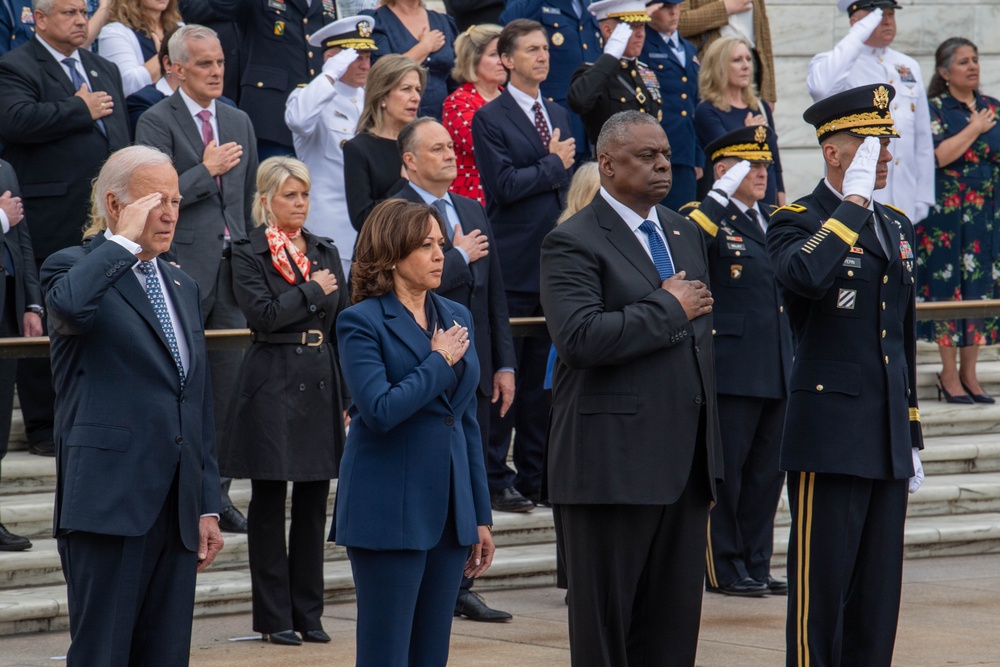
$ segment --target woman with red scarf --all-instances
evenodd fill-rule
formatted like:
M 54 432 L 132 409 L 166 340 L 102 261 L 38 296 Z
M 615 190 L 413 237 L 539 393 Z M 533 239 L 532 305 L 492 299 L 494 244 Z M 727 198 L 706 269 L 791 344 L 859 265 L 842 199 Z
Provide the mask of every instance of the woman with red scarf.
M 234 246 L 232 258 L 235 294 L 252 330 L 252 343 L 244 358 L 227 442 L 219 443 L 219 463 L 227 476 L 251 479 L 252 493 L 248 514 L 248 542 L 252 589 L 253 628 L 272 643 L 289 645 L 330 641 L 321 624 L 324 591 L 323 564 L 327 502 L 331 478 L 336 478 L 345 438 L 346 405 L 350 402 L 339 368 L 336 337 L 331 335 L 338 313 L 350 304 L 338 250 L 330 239 L 311 235 L 303 226 L 309 211 L 310 174 L 304 163 L 289 157 L 273 157 L 260 164 L 252 215 L 259 226 L 250 233 L 248 240 Z M 290 480 L 293 484 L 288 546 L 285 541 L 286 488 Z

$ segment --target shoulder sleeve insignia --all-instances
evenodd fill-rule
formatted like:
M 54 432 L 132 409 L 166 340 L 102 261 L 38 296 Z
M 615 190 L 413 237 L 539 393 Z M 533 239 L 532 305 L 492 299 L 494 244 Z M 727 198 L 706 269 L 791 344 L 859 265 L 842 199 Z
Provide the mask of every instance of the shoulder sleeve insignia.
M 808 209 L 806 207 L 798 204 L 789 204 L 776 208 L 772 213 L 772 215 L 782 210 L 787 210 L 794 213 L 801 213 L 806 211 Z

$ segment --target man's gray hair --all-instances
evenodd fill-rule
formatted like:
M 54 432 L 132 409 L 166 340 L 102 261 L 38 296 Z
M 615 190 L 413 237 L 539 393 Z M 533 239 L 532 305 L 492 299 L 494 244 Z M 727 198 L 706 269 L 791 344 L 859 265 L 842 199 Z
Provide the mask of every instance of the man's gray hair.
M 177 29 L 170 38 L 168 42 L 168 51 L 171 62 L 186 64 L 190 57 L 190 52 L 189 43 L 194 40 L 206 40 L 213 39 L 218 40 L 218 35 L 213 29 L 196 24 L 188 24 Z
M 32 11 L 40 11 L 47 15 L 51 14 L 52 8 L 55 0 L 32 0 Z
M 416 131 L 420 126 L 431 122 L 438 123 L 437 119 L 429 116 L 419 117 L 408 123 L 401 129 L 397 137 L 397 146 L 400 156 L 408 152 L 415 152 L 416 138 Z
M 625 142 L 630 138 L 630 128 L 636 125 L 660 125 L 659 121 L 654 117 L 646 113 L 634 110 L 630 110 L 615 113 L 604 123 L 596 143 L 596 155 L 606 154 L 611 147 Z
M 173 166 L 171 156 L 153 147 L 135 145 L 118 150 L 108 158 L 94 182 L 93 190 L 94 212 L 97 218 L 107 219 L 107 208 L 106 195 L 112 192 L 121 202 L 130 203 L 133 199 L 130 189 L 131 180 L 136 171 L 144 167 L 164 165 Z

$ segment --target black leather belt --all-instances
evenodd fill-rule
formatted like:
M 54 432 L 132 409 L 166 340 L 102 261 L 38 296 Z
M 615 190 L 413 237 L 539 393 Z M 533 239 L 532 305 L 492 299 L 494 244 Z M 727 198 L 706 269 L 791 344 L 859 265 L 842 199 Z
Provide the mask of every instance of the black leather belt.
M 311 347 L 317 347 L 323 344 L 324 340 L 323 332 L 319 330 L 309 330 L 298 333 L 278 333 L 266 334 L 258 332 L 251 332 L 251 340 L 254 342 L 263 342 L 273 344 L 282 344 L 303 345 Z

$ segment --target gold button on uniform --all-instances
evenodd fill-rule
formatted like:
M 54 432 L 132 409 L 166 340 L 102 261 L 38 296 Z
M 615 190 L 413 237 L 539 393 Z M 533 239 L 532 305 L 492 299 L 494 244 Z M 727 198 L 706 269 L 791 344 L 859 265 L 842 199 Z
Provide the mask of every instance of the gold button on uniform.
M 663 69 L 663 65 L 661 63 L 659 66 L 658 64 L 658 69 Z
M 742 255 L 741 254 L 741 251 L 735 251 L 735 255 L 738 256 Z
M 303 18 L 303 24 L 308 24 L 308 18 Z
M 889 359 L 888 356 L 885 356 L 884 359 L 884 363 L 887 365 L 889 363 Z
M 779 306 L 779 313 L 783 313 L 783 306 Z
M 620 102 L 624 104 L 626 102 L 626 98 L 622 97 L 620 100 Z
M 883 339 L 885 338 L 887 334 L 886 330 L 882 330 L 881 335 L 881 336 Z
M 312 51 L 308 52 L 308 58 L 313 58 L 313 52 Z
M 584 50 L 587 50 L 588 48 L 588 46 L 585 42 L 582 46 Z
M 687 97 L 688 97 L 686 93 L 682 93 L 681 95 L 681 99 L 687 99 Z
M 881 303 L 881 309 L 884 311 L 886 307 L 886 305 L 884 301 L 882 302 Z
M 315 73 L 314 69 L 310 69 L 310 75 L 313 76 L 315 75 Z
M 849 277 L 853 277 L 854 273 L 853 274 L 853 270 L 848 270 L 847 272 L 847 276 Z
M 818 384 L 817 386 L 816 384 L 816 390 L 819 391 L 823 391 L 824 387 L 822 384 Z
M 687 116 L 688 114 L 686 110 L 682 110 L 681 113 L 682 116 Z
M 686 76 L 682 76 L 681 79 L 682 82 L 686 83 L 688 80 Z
M 262 88 L 264 84 L 262 83 L 264 82 L 258 82 L 257 85 L 258 88 Z
M 886 284 L 888 281 L 888 277 L 889 276 L 885 275 L 883 277 L 883 284 Z

